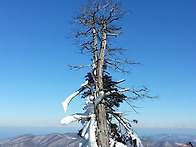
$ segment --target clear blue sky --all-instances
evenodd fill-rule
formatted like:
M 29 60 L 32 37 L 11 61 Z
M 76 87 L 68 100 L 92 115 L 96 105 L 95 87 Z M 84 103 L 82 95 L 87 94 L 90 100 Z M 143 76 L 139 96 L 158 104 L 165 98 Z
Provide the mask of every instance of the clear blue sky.
M 73 45 L 73 41 L 64 37 L 69 35 L 72 27 L 65 21 L 70 21 L 81 1 L 77 0 L 68 1 L 66 0 L 39 0 L 0 0 L 0 104 L 0 127 L 19 126 L 59 126 L 59 122 L 64 116 L 69 115 L 75 112 L 80 112 L 83 101 L 78 97 L 74 100 L 68 108 L 68 113 L 64 114 L 61 102 L 79 87 L 84 81 L 85 74 L 89 69 L 73 71 L 66 67 L 66 64 L 81 65 L 90 63 L 89 57 L 78 54 L 78 48 Z M 126 79 L 125 87 L 132 87 L 147 86 L 150 90 L 151 95 L 159 96 L 159 99 L 133 102 L 140 107 L 137 114 L 130 112 L 130 118 L 139 120 L 138 127 L 189 128 L 196 128 L 196 98 L 195 94 L 196 88 L 195 84 L 196 80 L 196 2 L 195 0 L 137 0 L 124 0 L 124 8 L 133 12 L 123 20 L 121 25 L 125 27 L 126 33 L 119 38 L 118 43 L 124 48 L 129 49 L 126 53 L 127 57 L 143 64 L 132 68 L 132 74 L 126 75 L 115 74 L 115 80 Z M 122 111 L 131 111 L 130 107 L 122 107 Z

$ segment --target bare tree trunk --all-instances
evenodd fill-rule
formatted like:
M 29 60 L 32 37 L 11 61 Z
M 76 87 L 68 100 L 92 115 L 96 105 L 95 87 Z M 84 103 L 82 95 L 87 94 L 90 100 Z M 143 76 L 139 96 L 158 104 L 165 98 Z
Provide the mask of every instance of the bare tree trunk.
M 97 123 L 97 128 L 96 132 L 97 136 L 97 143 L 98 147 L 109 147 L 109 137 L 107 123 L 106 109 L 105 105 L 105 101 L 103 100 L 98 104 L 95 110 L 96 117 Z M 105 55 L 106 46 L 106 42 L 107 36 L 105 31 L 106 25 L 103 25 L 102 35 L 101 48 L 98 60 L 97 69 L 97 84 L 99 91 L 102 91 L 103 89 L 103 70 Z
M 93 32 L 93 43 L 94 41 L 93 48 L 93 54 L 94 52 L 93 60 L 94 66 L 98 64 L 96 64 L 98 60 L 98 49 L 97 38 L 95 26 L 93 24 L 92 34 Z M 96 69 L 96 67 L 92 67 L 95 69 Z
M 97 141 L 96 139 L 98 147 L 109 147 L 109 136 L 107 126 L 106 112 L 104 103 L 101 103 L 97 105 L 96 109 L 96 113 L 97 127 L 96 133 L 97 135 Z

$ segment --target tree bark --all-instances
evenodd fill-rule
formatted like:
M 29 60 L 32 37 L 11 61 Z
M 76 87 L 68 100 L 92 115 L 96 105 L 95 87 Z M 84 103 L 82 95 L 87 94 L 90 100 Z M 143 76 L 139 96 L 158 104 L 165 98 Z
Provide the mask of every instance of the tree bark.
M 97 143 L 98 147 L 109 147 L 109 137 L 107 123 L 107 119 L 105 103 L 104 98 L 97 106 L 95 109 L 95 112 L 97 124 L 97 128 L 96 132 L 97 136 Z M 96 86 L 98 87 L 99 91 L 99 92 L 103 90 L 103 70 L 105 55 L 106 45 L 107 35 L 105 31 L 106 29 L 106 25 L 103 25 L 102 28 L 102 36 L 100 53 L 99 55 L 96 73 L 97 73 L 97 82 Z
M 97 128 L 96 132 L 97 138 L 96 142 L 97 142 L 98 147 L 109 147 L 109 136 L 107 127 L 107 123 L 106 112 L 104 103 L 101 103 L 97 105 L 95 115 L 96 113 Z

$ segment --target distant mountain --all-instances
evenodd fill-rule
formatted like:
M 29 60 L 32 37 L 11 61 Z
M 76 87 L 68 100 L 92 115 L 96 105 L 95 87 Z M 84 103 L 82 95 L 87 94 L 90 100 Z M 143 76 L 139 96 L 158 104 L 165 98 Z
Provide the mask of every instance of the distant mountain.
M 186 143 L 190 142 L 192 143 L 194 147 L 196 147 L 196 136 L 186 135 L 173 135 L 164 134 L 160 135 L 156 135 L 148 137 L 146 137 L 148 140 L 153 141 L 170 141 L 176 143 L 181 143 L 188 144 Z
M 83 139 L 79 137 L 75 134 L 55 134 L 43 135 L 35 136 L 30 134 L 30 135 L 19 136 L 19 137 L 8 139 L 0 141 L 0 147 L 78 147 L 78 143 Z
M 169 141 L 158 141 L 160 142 L 156 141 L 142 140 L 142 143 L 144 147 L 181 147 L 176 144 Z M 187 146 L 182 146 L 185 147 Z
M 76 135 L 78 134 L 66 133 L 68 134 L 57 134 L 41 135 L 35 136 L 30 134 L 21 136 L 14 138 L 3 140 L 0 141 L 0 147 L 78 147 L 79 142 L 83 139 Z M 196 137 L 191 138 L 191 136 L 185 135 L 159 135 L 155 136 L 152 136 L 148 138 L 144 139 L 142 139 L 142 142 L 144 146 L 145 147 L 188 147 L 190 146 L 185 146 L 185 144 L 176 144 L 178 141 L 178 143 L 182 143 L 182 140 L 179 139 L 182 139 L 186 142 L 192 141 L 193 143 L 194 139 L 196 142 Z M 170 141 L 173 137 L 174 142 Z

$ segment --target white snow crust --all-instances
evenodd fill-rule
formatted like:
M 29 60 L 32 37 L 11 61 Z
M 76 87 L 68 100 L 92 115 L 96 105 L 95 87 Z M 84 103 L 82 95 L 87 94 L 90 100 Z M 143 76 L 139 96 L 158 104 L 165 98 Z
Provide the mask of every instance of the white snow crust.
M 127 147 L 127 146 L 119 142 L 117 142 L 112 139 L 110 139 L 110 146 L 113 147 L 115 144 L 115 147 Z
M 97 104 L 99 104 L 102 99 L 113 92 L 117 92 L 116 90 L 108 93 L 104 93 L 104 91 L 102 91 L 98 92 L 98 89 L 95 93 L 95 95 L 92 95 L 86 98 L 85 103 L 85 104 L 83 107 L 84 113 L 76 113 L 70 116 L 67 116 L 63 118 L 60 122 L 61 125 L 66 125 L 75 121 L 81 121 L 83 128 L 81 134 L 81 136 L 85 138 L 79 145 L 79 147 L 97 147 L 95 130 L 96 130 L 97 123 L 95 118 L 94 109 L 95 108 Z M 88 83 L 88 81 L 87 81 L 83 84 L 82 84 L 80 89 L 79 89 L 68 97 L 66 99 L 62 104 L 65 112 L 67 112 L 67 108 L 72 99 L 75 97 L 85 89 Z M 133 133 L 132 127 L 127 126 L 126 123 L 122 122 L 121 122 L 127 131 L 129 136 L 131 136 L 132 140 L 136 139 L 136 143 L 138 147 L 143 147 L 141 143 L 141 141 L 134 132 Z M 127 147 L 127 146 L 119 142 L 110 139 L 110 145 L 111 147 L 114 146 L 115 143 L 116 147 Z M 114 110 L 114 113 L 119 114 L 123 113 L 121 112 L 115 112 Z
M 97 147 L 96 141 L 96 137 L 95 133 L 96 125 L 95 114 L 91 114 L 90 117 L 91 118 L 90 121 L 87 122 L 82 131 L 82 132 L 81 136 L 85 138 L 85 140 L 79 144 L 79 147 Z

